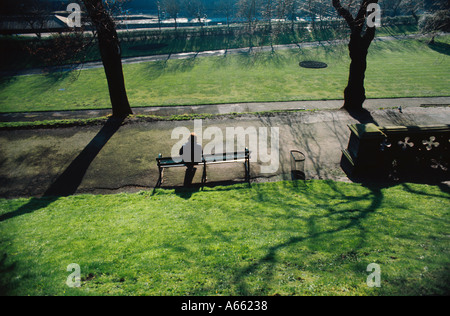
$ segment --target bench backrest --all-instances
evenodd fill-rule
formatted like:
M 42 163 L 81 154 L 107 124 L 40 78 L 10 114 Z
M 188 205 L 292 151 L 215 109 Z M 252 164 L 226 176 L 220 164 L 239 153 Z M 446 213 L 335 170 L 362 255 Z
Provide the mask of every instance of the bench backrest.
M 237 161 L 241 161 L 250 159 L 250 152 L 247 148 L 245 151 L 239 151 L 231 153 L 209 154 L 202 156 L 202 162 L 207 164 L 212 163 L 228 162 Z M 156 158 L 158 166 L 184 166 L 185 164 L 183 161 L 182 157 L 164 157 L 160 154 L 158 158 Z

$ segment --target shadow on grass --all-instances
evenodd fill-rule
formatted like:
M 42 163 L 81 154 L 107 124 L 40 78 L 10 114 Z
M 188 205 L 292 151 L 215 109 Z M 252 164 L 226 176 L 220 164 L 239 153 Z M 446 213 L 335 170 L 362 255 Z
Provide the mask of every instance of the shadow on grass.
M 17 77 L 13 75 L 12 76 L 6 75 L 0 75 L 0 91 L 4 89 L 10 85 L 17 81 Z
M 269 295 L 271 286 L 275 281 L 276 273 L 285 262 L 281 259 L 285 253 L 294 247 L 299 246 L 300 251 L 297 255 L 297 264 L 301 266 L 303 262 L 303 258 L 311 252 L 321 251 L 322 247 L 338 247 L 341 252 L 332 263 L 341 264 L 348 262 L 358 263 L 365 256 L 370 255 L 366 249 L 373 233 L 373 229 L 370 224 L 371 218 L 381 210 L 385 201 L 384 190 L 400 184 L 392 182 L 365 182 L 351 190 L 347 190 L 332 181 L 323 181 L 329 189 L 313 190 L 314 182 L 295 181 L 297 182 L 283 182 L 287 192 L 307 200 L 308 203 L 300 202 L 295 199 L 281 198 L 274 200 L 267 197 L 277 195 L 279 191 L 276 187 L 253 187 L 257 192 L 255 199 L 260 202 L 272 204 L 273 208 L 286 212 L 280 216 L 284 216 L 290 220 L 298 219 L 304 221 L 306 228 L 283 241 L 269 245 L 264 251 L 264 255 L 237 271 L 233 280 L 239 295 Z M 402 183 L 402 188 L 407 192 L 434 198 L 447 199 L 450 191 L 449 186 L 444 184 L 438 185 L 443 195 L 418 191 L 407 183 Z M 427 295 L 434 295 L 443 291 L 448 291 L 448 283 L 437 280 L 433 286 L 436 285 L 436 293 L 423 292 Z M 349 273 L 364 273 L 366 267 L 363 263 L 353 265 Z M 416 296 L 421 290 L 410 285 L 410 289 L 406 289 L 401 286 L 396 287 L 403 293 L 411 293 Z M 346 236 L 346 244 L 339 246 L 332 244 L 341 238 L 343 232 Z M 307 216 L 308 205 L 323 210 Z M 256 292 L 252 283 L 256 276 L 261 284 Z M 305 211 L 305 215 L 299 215 L 296 209 Z M 444 267 L 442 271 L 432 273 L 443 273 L 449 269 Z M 433 287 L 428 287 L 425 291 L 431 291 Z
M 163 60 L 146 63 L 146 70 L 144 74 L 143 74 L 146 78 L 146 80 L 155 80 L 159 78 L 164 75 L 171 74 L 178 74 L 190 71 L 197 65 L 198 59 L 197 57 L 198 53 L 194 53 L 190 57 L 183 59 L 171 59 L 171 54 L 169 54 L 165 60 Z
M 402 182 L 404 183 L 400 183 L 405 190 L 406 191 L 410 193 L 420 195 L 433 197 L 440 198 L 445 198 L 448 196 L 442 195 L 434 195 L 420 191 L 416 190 L 417 189 L 412 188 L 411 184 L 406 182 Z M 447 195 L 450 195 L 450 184 L 446 183 L 434 183 L 441 191 L 443 193 Z
M 446 55 L 450 55 L 450 44 L 438 42 L 434 42 L 436 43 L 428 44 L 428 47 L 437 52 Z
M 306 228 L 299 232 L 293 231 L 290 237 L 280 242 L 267 245 L 263 250 L 264 254 L 252 262 L 237 271 L 233 280 L 239 295 L 270 295 L 270 288 L 277 277 L 276 273 L 284 263 L 280 258 L 290 249 L 306 247 L 308 251 L 315 251 L 323 246 L 331 248 L 335 238 L 342 238 L 342 234 L 351 234 L 350 239 L 346 240 L 347 244 L 342 246 L 342 252 L 335 261 L 340 261 L 367 255 L 365 250 L 373 232 L 368 224 L 381 209 L 386 200 L 384 190 L 393 186 L 399 186 L 400 182 L 374 181 L 369 179 L 363 180 L 360 185 L 348 191 L 334 181 L 324 181 L 329 189 L 313 190 L 314 182 L 302 181 L 284 182 L 288 192 L 292 195 L 273 199 L 269 197 L 278 195 L 279 190 L 275 187 L 266 187 L 254 186 L 256 193 L 254 198 L 256 202 L 266 204 L 276 210 L 288 220 L 300 220 L 304 222 Z M 286 118 L 294 142 L 294 146 L 306 154 L 309 164 L 320 178 L 327 178 L 332 176 L 326 168 L 325 158 L 327 153 L 318 140 L 315 130 L 306 124 L 299 124 L 289 118 Z M 443 195 L 415 191 L 413 186 L 403 183 L 404 192 L 439 198 L 447 198 L 446 194 L 450 192 L 449 186 L 444 184 L 438 185 Z M 334 135 L 332 141 L 339 141 L 343 149 L 347 145 L 348 139 L 339 127 L 332 123 L 327 124 Z M 376 123 L 368 111 L 355 117 L 359 121 Z M 359 264 L 354 266 L 349 273 L 360 273 L 366 269 Z M 322 211 L 309 215 L 307 214 L 308 205 L 312 205 Z M 300 251 L 297 257 L 300 266 L 302 263 L 302 257 L 307 256 L 306 252 Z M 256 291 L 252 284 L 257 277 L 261 284 Z M 307 212 L 300 215 L 297 210 Z M 306 199 L 309 203 L 299 202 Z
M 175 186 L 155 187 L 152 192 L 152 196 L 153 195 L 157 194 L 158 190 L 174 190 L 176 195 L 182 198 L 187 200 L 191 198 L 193 194 L 202 191 L 206 188 L 214 188 L 215 191 L 226 191 L 251 188 L 251 183 L 244 180 L 240 181 L 236 180 L 229 180 L 227 181 L 216 181 L 208 182 L 204 184 L 198 183 L 192 183 L 189 187 L 183 186 Z M 242 187 L 236 187 L 237 184 L 242 184 Z
M 349 256 L 349 253 L 356 257 L 358 249 L 363 248 L 366 238 L 366 229 L 364 224 L 372 214 L 376 213 L 382 204 L 384 197 L 382 192 L 383 186 L 374 185 L 368 186 L 369 192 L 359 195 L 351 195 L 339 189 L 337 185 L 331 181 L 325 181 L 331 190 L 317 194 L 312 194 L 307 187 L 301 186 L 303 193 L 309 192 L 303 195 L 308 200 L 325 211 L 324 216 L 314 215 L 305 218 L 306 224 L 308 230 L 290 238 L 283 242 L 275 244 L 266 250 L 266 254 L 256 261 L 237 272 L 234 279 L 239 295 L 266 295 L 269 293 L 255 293 L 250 290 L 246 280 L 249 277 L 259 275 L 262 280 L 264 290 L 270 290 L 270 285 L 273 281 L 276 265 L 280 264 L 278 257 L 278 253 L 282 250 L 303 242 L 308 242 L 307 248 L 315 249 L 321 241 L 323 237 L 330 239 L 333 235 L 353 228 L 357 228 L 359 232 L 358 243 L 350 249 L 342 247 L 343 257 Z M 293 206 L 289 200 L 283 204 L 278 198 L 277 201 L 273 206 L 279 209 L 292 209 Z M 321 223 L 325 218 L 337 224 L 335 228 L 321 230 Z M 355 209 L 352 203 L 370 201 L 369 207 Z M 265 190 L 264 192 L 258 192 L 258 198 L 265 203 L 271 203 L 263 197 L 271 194 Z M 332 200 L 336 200 L 341 202 L 330 205 L 325 202 Z M 340 210 L 335 210 L 336 206 L 341 208 L 348 204 L 348 209 Z M 297 190 L 297 186 L 293 185 L 290 191 Z M 293 214 L 286 214 L 287 217 L 292 218 Z
M 19 216 L 34 212 L 34 211 L 47 207 L 58 199 L 58 197 L 47 197 L 43 198 L 33 198 L 26 204 L 20 207 L 14 211 L 4 214 L 0 216 L 0 222 Z
M 14 262 L 10 264 L 6 264 L 8 255 L 4 252 L 1 256 L 0 263 L 0 296 L 4 296 L 8 295 L 8 291 L 12 281 L 8 277 L 8 280 L 6 279 L 9 274 L 13 271 L 14 271 L 16 267 L 16 263 Z

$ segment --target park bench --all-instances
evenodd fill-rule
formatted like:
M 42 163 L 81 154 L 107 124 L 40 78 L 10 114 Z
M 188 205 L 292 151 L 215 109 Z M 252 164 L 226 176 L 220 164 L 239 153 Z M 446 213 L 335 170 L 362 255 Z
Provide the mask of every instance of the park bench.
M 435 179 L 446 180 L 450 178 L 449 172 L 450 152 L 450 125 L 420 126 L 378 126 L 371 123 L 348 125 L 351 133 L 347 148 L 342 151 L 341 167 L 349 175 L 354 177 L 379 176 L 390 176 L 394 173 L 405 178 L 424 177 L 431 177 Z
M 248 148 L 245 148 L 245 151 L 238 151 L 231 153 L 209 154 L 202 155 L 202 162 L 194 163 L 197 165 L 203 165 L 202 184 L 207 183 L 207 170 L 206 166 L 215 164 L 232 163 L 243 162 L 245 169 L 245 181 L 250 182 L 250 155 L 251 153 Z M 162 154 L 158 154 L 160 155 L 156 159 L 159 172 L 159 178 L 156 186 L 159 187 L 163 183 L 164 169 L 168 168 L 177 167 L 186 167 L 187 165 L 182 159 L 181 157 L 162 157 Z

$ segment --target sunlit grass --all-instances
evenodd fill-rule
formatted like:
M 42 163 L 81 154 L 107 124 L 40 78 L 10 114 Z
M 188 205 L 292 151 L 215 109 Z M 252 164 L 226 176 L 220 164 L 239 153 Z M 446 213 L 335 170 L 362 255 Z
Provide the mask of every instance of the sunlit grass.
M 162 61 L 128 65 L 124 65 L 126 84 L 131 105 L 135 107 L 149 106 L 211 104 L 222 103 L 341 99 L 347 82 L 349 63 L 348 50 L 344 45 L 270 52 L 256 52 L 215 57 Z M 450 59 L 448 52 L 450 37 L 446 36 L 438 39 L 444 49 L 439 51 L 428 46 L 425 40 L 409 40 L 382 42 L 374 42 L 370 49 L 366 79 L 366 92 L 368 98 L 448 96 L 450 83 Z M 105 76 L 102 68 L 78 72 L 74 72 L 6 78 L 0 83 L 0 112 L 7 112 L 47 110 L 66 110 L 100 108 L 109 108 L 110 104 Z M 324 69 L 306 69 L 298 66 L 301 60 L 319 60 L 327 63 L 328 67 Z
M 148 192 L 102 196 L 85 195 L 62 198 L 0 200 L 0 290 L 7 295 L 294 295 L 449 295 L 449 212 L 450 208 L 448 188 L 414 184 L 400 184 L 392 187 L 370 186 L 323 181 L 283 182 L 210 188 L 203 190 L 157 190 L 155 194 Z M 70 273 L 65 270 L 70 263 L 79 263 L 81 270 L 81 288 L 70 288 L 65 283 Z M 381 266 L 381 288 L 369 288 L 366 283 L 369 273 L 366 269 L 371 262 Z

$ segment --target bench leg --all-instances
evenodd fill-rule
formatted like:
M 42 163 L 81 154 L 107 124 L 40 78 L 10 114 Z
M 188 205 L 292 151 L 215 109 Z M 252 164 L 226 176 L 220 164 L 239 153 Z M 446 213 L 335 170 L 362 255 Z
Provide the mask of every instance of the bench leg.
M 161 186 L 163 182 L 163 178 L 164 168 L 159 168 L 159 177 L 157 182 L 156 187 L 160 187 Z
M 250 169 L 249 162 L 247 160 L 244 162 L 245 176 L 245 180 L 246 182 L 250 182 Z
M 245 181 L 248 182 L 250 177 L 249 174 L 248 165 L 246 160 L 244 163 Z
M 246 178 L 247 182 L 250 182 L 250 162 L 248 158 L 246 160 Z
M 203 166 L 202 182 L 202 184 L 203 184 L 207 182 L 207 176 L 206 167 L 206 163 L 204 163 Z

